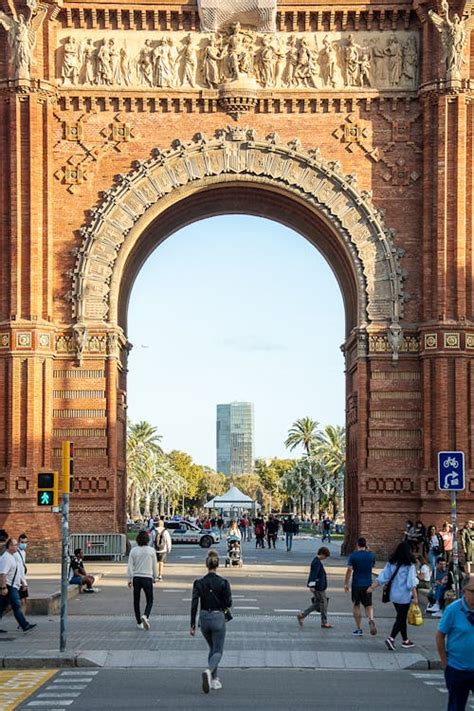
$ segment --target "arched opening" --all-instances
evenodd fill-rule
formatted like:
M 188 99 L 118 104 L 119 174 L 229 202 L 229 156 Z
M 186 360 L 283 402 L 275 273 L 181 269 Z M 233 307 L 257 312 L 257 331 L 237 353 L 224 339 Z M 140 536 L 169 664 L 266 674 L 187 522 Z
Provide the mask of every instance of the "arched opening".
M 195 463 L 216 469 L 216 404 L 238 400 L 252 401 L 254 408 L 254 459 L 262 460 L 300 458 L 304 451 L 299 447 L 291 452 L 284 444 L 289 429 L 296 419 L 308 416 L 318 421 L 318 428 L 344 424 L 344 361 L 339 349 L 344 337 L 344 312 L 340 288 L 327 262 L 311 244 L 289 228 L 270 220 L 233 214 L 201 220 L 178 230 L 155 250 L 143 266 L 134 284 L 129 301 L 127 336 L 134 345 L 128 364 L 128 415 L 132 421 L 146 420 L 157 426 L 166 451 L 178 449 L 191 455 Z M 315 514 L 319 492 L 315 490 L 305 502 L 306 510 Z M 339 491 L 337 505 L 342 503 Z

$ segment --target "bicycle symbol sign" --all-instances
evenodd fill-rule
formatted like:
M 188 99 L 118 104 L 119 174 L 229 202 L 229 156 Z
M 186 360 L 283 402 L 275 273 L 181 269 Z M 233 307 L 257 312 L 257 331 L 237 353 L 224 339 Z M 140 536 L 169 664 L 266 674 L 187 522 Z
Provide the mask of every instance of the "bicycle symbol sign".
M 438 489 L 446 491 L 459 491 L 464 490 L 465 486 L 464 467 L 464 453 L 459 451 L 444 451 L 438 453 Z

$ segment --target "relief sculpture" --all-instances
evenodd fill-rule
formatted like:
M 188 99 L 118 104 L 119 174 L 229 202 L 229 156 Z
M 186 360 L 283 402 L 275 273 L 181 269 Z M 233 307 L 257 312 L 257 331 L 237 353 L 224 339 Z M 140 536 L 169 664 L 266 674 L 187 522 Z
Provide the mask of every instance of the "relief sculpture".
M 419 81 L 419 49 L 417 33 L 412 31 L 380 32 L 259 33 L 245 28 L 237 21 L 218 33 L 146 32 L 143 39 L 112 31 L 105 36 L 98 30 L 88 33 L 64 34 L 57 52 L 58 62 L 58 78 L 63 86 L 101 86 L 155 88 L 188 90 L 197 88 L 218 89 L 233 82 L 249 81 L 257 88 L 287 90 L 330 90 L 334 89 L 365 90 L 416 89 Z M 455 20 L 447 26 L 447 20 L 436 16 L 444 34 L 459 32 Z M 457 39 L 457 45 L 465 41 L 465 30 Z M 459 53 L 456 62 L 459 67 Z

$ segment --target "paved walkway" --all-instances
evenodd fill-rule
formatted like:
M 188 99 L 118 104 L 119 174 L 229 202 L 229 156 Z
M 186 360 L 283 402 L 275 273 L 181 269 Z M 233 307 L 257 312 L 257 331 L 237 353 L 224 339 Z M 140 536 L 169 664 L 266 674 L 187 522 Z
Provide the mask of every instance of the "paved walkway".
M 352 637 L 353 623 L 350 598 L 341 591 L 346 559 L 339 556 L 339 544 L 331 544 L 332 556 L 328 562 L 331 630 L 321 630 L 318 614 L 310 616 L 301 630 L 294 614 L 310 600 L 305 588 L 308 564 L 321 542 L 302 538 L 288 555 L 282 547 L 276 551 L 256 551 L 251 543 L 244 547 L 245 566 L 221 571 L 231 580 L 234 599 L 234 620 L 228 624 L 224 667 L 253 668 L 267 667 L 395 670 L 405 668 L 426 669 L 438 666 L 434 640 L 436 620 L 426 619 L 424 626 L 409 630 L 416 645 L 412 650 L 387 651 L 383 641 L 391 627 L 394 618 L 392 606 L 375 603 L 379 634 L 371 638 L 366 628 L 363 637 Z M 101 593 L 94 595 L 82 595 L 69 602 L 67 654 L 59 655 L 59 615 L 29 616 L 39 626 L 27 636 L 17 630 L 14 619 L 8 615 L 1 624 L 9 633 L 0 637 L 0 665 L 5 667 L 45 665 L 52 666 L 85 664 L 109 667 L 158 666 L 189 668 L 201 668 L 206 646 L 200 635 L 193 639 L 189 636 L 189 607 L 192 581 L 203 573 L 204 551 L 197 547 L 175 546 L 165 572 L 165 581 L 155 586 L 155 604 L 150 632 L 139 630 L 132 615 L 131 595 L 126 585 L 125 563 L 92 562 L 88 566 L 91 572 L 102 572 Z M 29 581 L 31 594 L 59 589 L 59 567 L 33 563 L 29 567 Z

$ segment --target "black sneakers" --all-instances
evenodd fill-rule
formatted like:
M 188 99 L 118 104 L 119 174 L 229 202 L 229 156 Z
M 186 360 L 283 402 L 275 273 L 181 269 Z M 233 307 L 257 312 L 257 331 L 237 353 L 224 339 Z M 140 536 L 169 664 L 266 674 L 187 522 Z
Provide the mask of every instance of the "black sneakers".
M 37 625 L 38 624 L 27 623 L 26 627 L 24 629 L 23 627 L 23 632 L 28 632 L 34 629 Z

